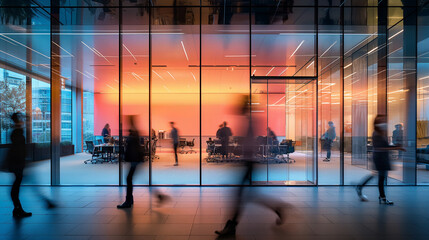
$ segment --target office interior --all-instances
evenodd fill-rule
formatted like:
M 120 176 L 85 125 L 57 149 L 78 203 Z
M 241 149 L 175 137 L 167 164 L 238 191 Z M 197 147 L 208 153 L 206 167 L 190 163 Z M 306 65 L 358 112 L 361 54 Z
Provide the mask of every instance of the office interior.
M 20 6 L 1 5 L 0 62 L 1 154 L 5 154 L 10 142 L 11 123 L 8 116 L 16 110 L 25 113 L 28 168 L 37 176 L 37 185 L 124 185 L 128 163 L 123 162 L 123 152 L 128 131 L 126 117 L 135 114 L 143 148 L 148 155 L 133 183 L 139 185 L 240 185 L 237 174 L 242 157 L 239 138 L 242 134 L 244 120 L 237 110 L 241 98 L 248 95 L 251 100 L 251 117 L 255 122 L 256 164 L 250 185 L 353 185 L 373 170 L 371 165 L 373 120 L 377 114 L 387 114 L 389 141 L 394 145 L 393 132 L 397 127 L 403 128 L 401 144 L 407 151 L 403 154 L 391 150 L 394 171 L 389 172 L 388 185 L 429 185 L 429 110 L 428 30 L 429 8 L 423 1 L 335 1 L 257 1 L 211 1 L 207 0 L 159 1 L 109 1 L 103 4 L 96 1 L 41 1 L 15 1 Z M 232 131 L 227 156 L 222 156 L 222 146 L 215 133 L 225 121 Z M 329 128 L 329 121 L 334 124 L 336 136 L 332 143 L 331 156 L 327 162 L 323 136 Z M 179 133 L 178 166 L 174 166 L 174 150 L 170 122 L 174 122 Z M 11 184 L 11 175 L 1 172 L 0 184 Z M 108 123 L 111 139 L 105 139 L 101 132 Z M 277 136 L 274 142 L 271 132 Z

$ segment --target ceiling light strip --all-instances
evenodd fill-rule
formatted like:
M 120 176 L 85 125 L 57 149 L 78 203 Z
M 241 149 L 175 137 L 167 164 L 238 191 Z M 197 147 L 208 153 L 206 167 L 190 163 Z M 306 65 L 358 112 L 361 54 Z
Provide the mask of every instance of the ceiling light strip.
M 186 57 L 187 61 L 189 61 L 189 60 L 184 44 L 182 40 L 181 43 L 184 53 Z
M 305 40 L 302 40 L 301 42 L 292 54 L 289 58 L 289 59 L 293 57 L 294 55 L 302 45 L 303 44 Z

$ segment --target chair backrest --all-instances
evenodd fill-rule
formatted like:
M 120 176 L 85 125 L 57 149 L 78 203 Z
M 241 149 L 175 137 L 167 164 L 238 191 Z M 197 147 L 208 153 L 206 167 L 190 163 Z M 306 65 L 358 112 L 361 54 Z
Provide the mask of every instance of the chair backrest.
M 179 146 L 183 147 L 186 146 L 186 138 L 179 138 Z
M 85 141 L 87 148 L 87 150 L 91 153 L 93 153 L 94 148 L 94 144 L 93 141 Z
M 97 143 L 100 144 L 104 143 L 103 142 L 101 139 L 97 139 Z

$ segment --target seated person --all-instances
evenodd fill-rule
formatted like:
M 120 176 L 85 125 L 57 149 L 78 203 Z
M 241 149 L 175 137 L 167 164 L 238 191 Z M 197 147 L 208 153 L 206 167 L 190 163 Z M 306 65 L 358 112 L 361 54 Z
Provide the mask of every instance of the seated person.
M 101 135 L 103 137 L 103 141 L 104 143 L 108 143 L 111 137 L 111 131 L 110 126 L 107 122 L 103 129 Z

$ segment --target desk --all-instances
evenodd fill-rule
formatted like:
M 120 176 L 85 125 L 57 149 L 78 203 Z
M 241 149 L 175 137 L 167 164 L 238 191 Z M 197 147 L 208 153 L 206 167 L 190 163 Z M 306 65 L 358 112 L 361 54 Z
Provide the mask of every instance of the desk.
M 114 156 L 119 154 L 119 145 L 114 145 L 108 144 L 104 143 L 106 144 L 102 144 L 96 145 L 94 146 L 94 150 L 101 152 L 102 156 L 102 157 L 105 161 L 112 162 L 119 162 L 116 160 L 116 156 Z

